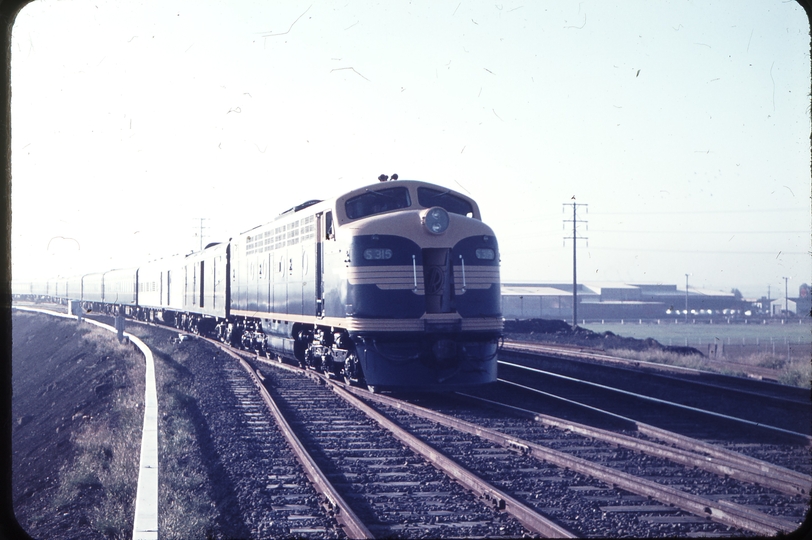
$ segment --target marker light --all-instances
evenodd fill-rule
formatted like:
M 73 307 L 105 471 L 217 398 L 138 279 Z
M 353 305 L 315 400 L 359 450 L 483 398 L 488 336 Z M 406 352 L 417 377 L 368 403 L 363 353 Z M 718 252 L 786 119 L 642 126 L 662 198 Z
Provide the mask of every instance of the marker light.
M 433 207 L 427 211 L 423 220 L 424 224 L 429 231 L 434 234 L 440 234 L 446 231 L 449 225 L 449 215 L 442 207 Z

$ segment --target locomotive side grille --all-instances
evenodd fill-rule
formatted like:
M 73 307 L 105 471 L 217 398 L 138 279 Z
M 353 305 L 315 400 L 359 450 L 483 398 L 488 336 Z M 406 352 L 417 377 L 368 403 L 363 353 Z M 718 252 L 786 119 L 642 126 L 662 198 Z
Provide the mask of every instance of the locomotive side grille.
M 454 294 L 454 277 L 453 266 L 448 248 L 425 248 L 423 252 L 423 269 L 426 309 L 426 313 L 451 313 L 455 311 Z

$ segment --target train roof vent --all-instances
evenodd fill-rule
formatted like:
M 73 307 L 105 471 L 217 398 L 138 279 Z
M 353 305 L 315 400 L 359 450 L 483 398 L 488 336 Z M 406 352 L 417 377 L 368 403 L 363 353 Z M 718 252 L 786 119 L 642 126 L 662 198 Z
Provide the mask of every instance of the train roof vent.
M 278 215 L 281 216 L 291 213 L 294 213 L 316 204 L 323 202 L 320 200 L 309 200 L 283 212 Z

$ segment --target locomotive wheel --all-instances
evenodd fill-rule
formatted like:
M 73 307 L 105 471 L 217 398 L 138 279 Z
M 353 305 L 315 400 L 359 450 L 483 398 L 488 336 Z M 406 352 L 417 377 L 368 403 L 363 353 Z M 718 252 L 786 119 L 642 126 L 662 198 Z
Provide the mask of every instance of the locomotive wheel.
M 353 362 L 354 354 L 351 353 L 346 356 L 342 372 L 344 381 L 348 385 L 352 385 L 352 376 L 351 374 L 353 370 L 352 368 Z
M 320 371 L 324 373 L 329 379 L 334 379 L 335 375 L 334 371 L 330 357 L 325 355 L 321 359 L 321 366 Z
M 364 386 L 365 384 L 363 373 L 360 364 L 360 362 L 354 351 L 349 351 L 345 360 L 343 372 L 345 384 Z

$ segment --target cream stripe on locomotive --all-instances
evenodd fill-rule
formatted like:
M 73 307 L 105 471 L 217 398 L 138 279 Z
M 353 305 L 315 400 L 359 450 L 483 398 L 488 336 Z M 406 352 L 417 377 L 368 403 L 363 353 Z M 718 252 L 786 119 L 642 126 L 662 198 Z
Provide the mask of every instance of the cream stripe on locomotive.
M 392 265 L 390 266 L 362 267 L 351 267 L 346 269 L 346 275 L 348 282 L 352 285 L 376 285 L 380 288 L 392 290 L 401 289 L 415 289 L 416 282 L 416 293 L 421 295 L 425 294 L 423 271 L 423 266 L 400 266 Z
M 346 269 L 348 282 L 353 285 L 366 285 L 373 284 L 382 289 L 394 290 L 399 289 L 415 289 L 416 282 L 416 294 L 425 295 L 423 266 L 392 266 L 370 267 L 351 267 Z M 462 268 L 454 266 L 454 272 L 455 294 L 463 294 L 465 289 L 487 289 L 492 285 L 499 282 L 499 267 L 466 266 L 464 272 Z
M 502 331 L 504 324 L 503 319 L 495 317 L 485 318 L 462 318 L 455 314 L 431 314 L 419 319 L 380 319 L 323 317 L 324 318 L 276 313 L 267 313 L 252 311 L 232 310 L 233 315 L 249 317 L 318 325 L 344 329 L 350 331 L 378 332 L 382 331 L 397 332 L 422 332 L 433 325 L 452 324 L 459 324 L 458 330 L 463 332 L 480 331 Z
M 368 332 L 379 331 L 402 332 L 422 332 L 433 327 L 439 330 L 438 326 L 445 324 L 459 324 L 458 330 L 462 332 L 502 331 L 504 324 L 502 318 L 458 318 L 430 319 L 426 318 L 416 319 L 375 319 L 345 318 L 340 326 L 349 331 L 364 331 Z
M 467 289 L 488 289 L 491 285 L 499 283 L 499 267 L 485 266 L 465 266 L 463 271 L 462 267 L 454 266 L 454 275 L 455 293 L 460 295 L 463 291 L 463 286 Z

